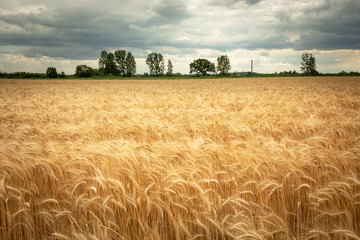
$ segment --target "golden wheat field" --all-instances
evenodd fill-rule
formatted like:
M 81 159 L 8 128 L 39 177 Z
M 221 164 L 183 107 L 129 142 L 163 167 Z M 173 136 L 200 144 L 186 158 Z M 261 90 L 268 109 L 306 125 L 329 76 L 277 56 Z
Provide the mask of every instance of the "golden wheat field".
M 73 80 L 54 81 L 46 80 L 0 80 L 0 239 L 230 239 L 360 239 L 360 77 L 304 77 L 295 78 L 172 80 L 101 80 L 97 81 Z

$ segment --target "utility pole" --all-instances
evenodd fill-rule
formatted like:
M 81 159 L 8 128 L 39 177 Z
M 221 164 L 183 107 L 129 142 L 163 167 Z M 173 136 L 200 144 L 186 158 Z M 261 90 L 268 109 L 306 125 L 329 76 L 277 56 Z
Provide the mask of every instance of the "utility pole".
M 253 73 L 253 60 L 251 60 L 251 73 Z

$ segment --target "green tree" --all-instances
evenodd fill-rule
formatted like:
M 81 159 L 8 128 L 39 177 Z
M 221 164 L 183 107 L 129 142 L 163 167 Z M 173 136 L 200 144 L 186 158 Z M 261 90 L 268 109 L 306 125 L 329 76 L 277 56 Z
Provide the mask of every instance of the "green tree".
M 75 75 L 79 77 L 91 77 L 95 75 L 96 74 L 96 70 L 86 65 L 78 65 L 76 68 Z
M 61 78 L 66 78 L 66 75 L 64 71 L 62 71 L 59 76 Z
M 126 67 L 127 63 L 126 62 L 126 51 L 124 50 L 118 50 L 114 52 L 115 60 L 118 65 L 119 74 L 122 76 L 125 76 L 126 74 Z
M 168 60 L 167 69 L 167 73 L 165 74 L 169 75 L 172 75 L 173 73 L 173 66 L 171 60 Z
M 129 77 L 134 76 L 136 72 L 136 63 L 135 59 L 132 54 L 131 52 L 128 52 L 125 60 L 126 66 L 126 68 L 125 75 Z
M 114 54 L 110 52 L 109 54 L 108 52 L 107 59 L 105 67 L 105 74 L 111 74 L 115 76 L 118 75 L 118 70 L 116 66 Z
M 98 61 L 98 63 L 100 70 L 104 70 L 106 65 L 108 53 L 107 52 L 103 50 L 100 55 L 100 57 Z
M 227 55 L 223 55 L 217 58 L 217 69 L 220 73 L 222 75 L 227 75 L 231 68 L 230 61 Z
M 57 78 L 58 74 L 57 75 L 57 71 L 55 67 L 48 67 L 46 71 L 46 76 L 50 78 Z
M 194 72 L 198 74 L 207 75 L 207 72 L 215 72 L 215 64 L 210 62 L 209 60 L 205 59 L 196 59 L 198 60 L 194 60 L 190 65 L 190 74 L 194 73 Z
M 115 57 L 113 53 L 110 52 L 102 51 L 98 63 L 101 71 L 105 74 L 111 74 L 115 76 L 119 74 L 115 61 Z
M 152 75 L 159 76 L 164 74 L 165 67 L 164 60 L 162 54 L 153 52 L 155 53 L 150 53 L 147 58 L 146 63 L 148 66 L 150 71 L 150 75 Z
M 301 64 L 301 70 L 304 74 L 309 75 L 317 75 L 319 74 L 316 69 L 316 62 L 315 57 L 311 54 L 313 53 L 307 52 L 303 52 L 301 56 L 302 61 Z

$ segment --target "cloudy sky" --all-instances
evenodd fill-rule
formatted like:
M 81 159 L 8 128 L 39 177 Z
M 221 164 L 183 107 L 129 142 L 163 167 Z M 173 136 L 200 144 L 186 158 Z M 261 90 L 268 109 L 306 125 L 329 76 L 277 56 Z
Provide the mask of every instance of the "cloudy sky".
M 158 52 L 163 54 L 166 61 L 170 59 L 174 66 L 174 72 L 189 73 L 189 63 L 198 58 L 206 58 L 215 63 L 219 55 L 229 55 L 233 71 L 250 71 L 250 59 L 254 60 L 254 71 L 259 72 L 276 72 L 292 70 L 300 71 L 301 53 L 308 49 L 315 56 L 319 72 L 360 71 L 360 0 L 215 0 L 190 0 L 186 1 L 154 0 L 95 0 L 13 0 L 0 2 L 0 71 L 7 72 L 19 71 L 38 72 L 45 72 L 48 66 L 53 66 L 67 74 L 73 74 L 77 65 L 84 64 L 98 68 L 97 61 L 102 50 L 111 51 L 122 49 L 132 52 L 136 59 L 138 73 L 149 72 L 145 59 L 150 52 Z

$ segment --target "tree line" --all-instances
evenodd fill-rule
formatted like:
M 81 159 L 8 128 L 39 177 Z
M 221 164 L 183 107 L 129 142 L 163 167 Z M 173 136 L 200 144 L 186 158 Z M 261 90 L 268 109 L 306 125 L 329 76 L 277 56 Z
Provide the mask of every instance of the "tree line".
M 78 65 L 75 70 L 75 76 L 82 78 L 89 78 L 95 76 L 107 76 L 132 77 L 136 75 L 136 62 L 132 53 L 124 50 L 117 50 L 112 53 L 104 50 L 100 52 L 100 57 L 98 60 L 99 69 L 96 69 L 86 65 Z M 222 55 L 217 58 L 217 65 L 204 58 L 200 58 L 195 60 L 189 64 L 190 74 L 197 76 L 203 76 L 211 74 L 228 75 L 230 74 L 231 67 L 230 60 L 227 55 Z M 182 74 L 174 74 L 171 60 L 167 60 L 167 65 L 165 70 L 165 59 L 161 53 L 153 52 L 147 55 L 146 64 L 148 65 L 150 74 L 144 72 L 143 76 L 177 76 Z M 5 73 L 0 71 L 0 78 L 65 78 L 66 76 L 64 72 L 58 73 L 56 67 L 48 67 L 45 74 L 37 73 L 15 72 L 17 73 Z M 315 76 L 321 74 L 317 71 L 316 60 L 313 54 L 307 51 L 304 51 L 301 56 L 301 71 L 303 75 Z M 356 72 L 347 72 L 343 71 L 337 74 L 325 74 L 328 75 L 351 76 L 359 76 L 360 73 Z M 295 70 L 293 71 L 275 73 L 275 75 L 295 75 L 299 74 Z
M 86 65 L 78 65 L 75 71 L 75 75 L 79 77 L 91 77 L 97 75 L 105 75 L 125 77 L 131 77 L 135 76 L 136 72 L 136 62 L 134 57 L 131 52 L 127 52 L 124 50 L 118 50 L 114 52 L 115 53 L 104 51 L 101 52 L 100 57 L 98 61 L 99 69 L 95 69 L 90 67 Z M 165 69 L 165 64 L 164 57 L 159 53 L 154 52 L 149 54 L 146 60 L 146 64 L 148 65 L 151 76 L 160 76 L 164 75 Z M 167 70 L 166 75 L 173 75 L 173 66 L 171 60 L 168 60 L 167 66 Z
M 79 77 L 91 77 L 97 75 L 107 75 L 125 77 L 133 77 L 136 73 L 136 62 L 131 52 L 127 52 L 124 50 L 118 50 L 113 53 L 111 52 L 102 51 L 98 61 L 99 69 L 95 69 L 85 65 L 78 65 L 76 68 L 75 75 Z M 230 61 L 227 55 L 224 55 L 217 58 L 217 66 L 209 61 L 210 60 L 200 58 L 193 61 L 190 65 L 190 74 L 207 75 L 211 73 L 215 73 L 218 71 L 220 75 L 225 75 L 229 74 L 231 68 Z M 169 76 L 173 75 L 173 65 L 170 59 L 167 62 L 167 71 L 165 68 L 165 59 L 161 53 L 153 52 L 147 55 L 146 63 L 149 68 L 150 76 L 162 76 L 166 75 Z
M 108 75 L 126 77 L 133 77 L 136 73 L 136 62 L 131 52 L 127 52 L 124 50 L 118 50 L 113 53 L 104 51 L 101 52 L 98 62 L 99 68 L 98 70 L 85 65 L 80 65 L 76 67 L 75 75 L 79 77 L 91 77 L 95 75 Z M 204 58 L 200 58 L 193 61 L 189 66 L 190 70 L 190 74 L 200 75 L 205 76 L 205 75 L 219 73 L 219 75 L 229 75 L 231 68 L 230 60 L 227 55 L 222 55 L 217 58 L 217 65 Z M 168 60 L 166 74 L 165 71 L 165 61 L 163 55 L 160 53 L 153 52 L 147 55 L 146 63 L 149 68 L 150 76 L 161 76 L 165 75 L 170 76 L 173 74 L 173 66 L 171 60 Z M 313 76 L 318 74 L 315 57 L 309 52 L 303 52 L 301 56 L 301 70 L 303 74 Z M 298 74 L 295 70 L 292 72 L 285 72 L 281 74 Z M 148 73 L 143 75 L 148 76 Z

